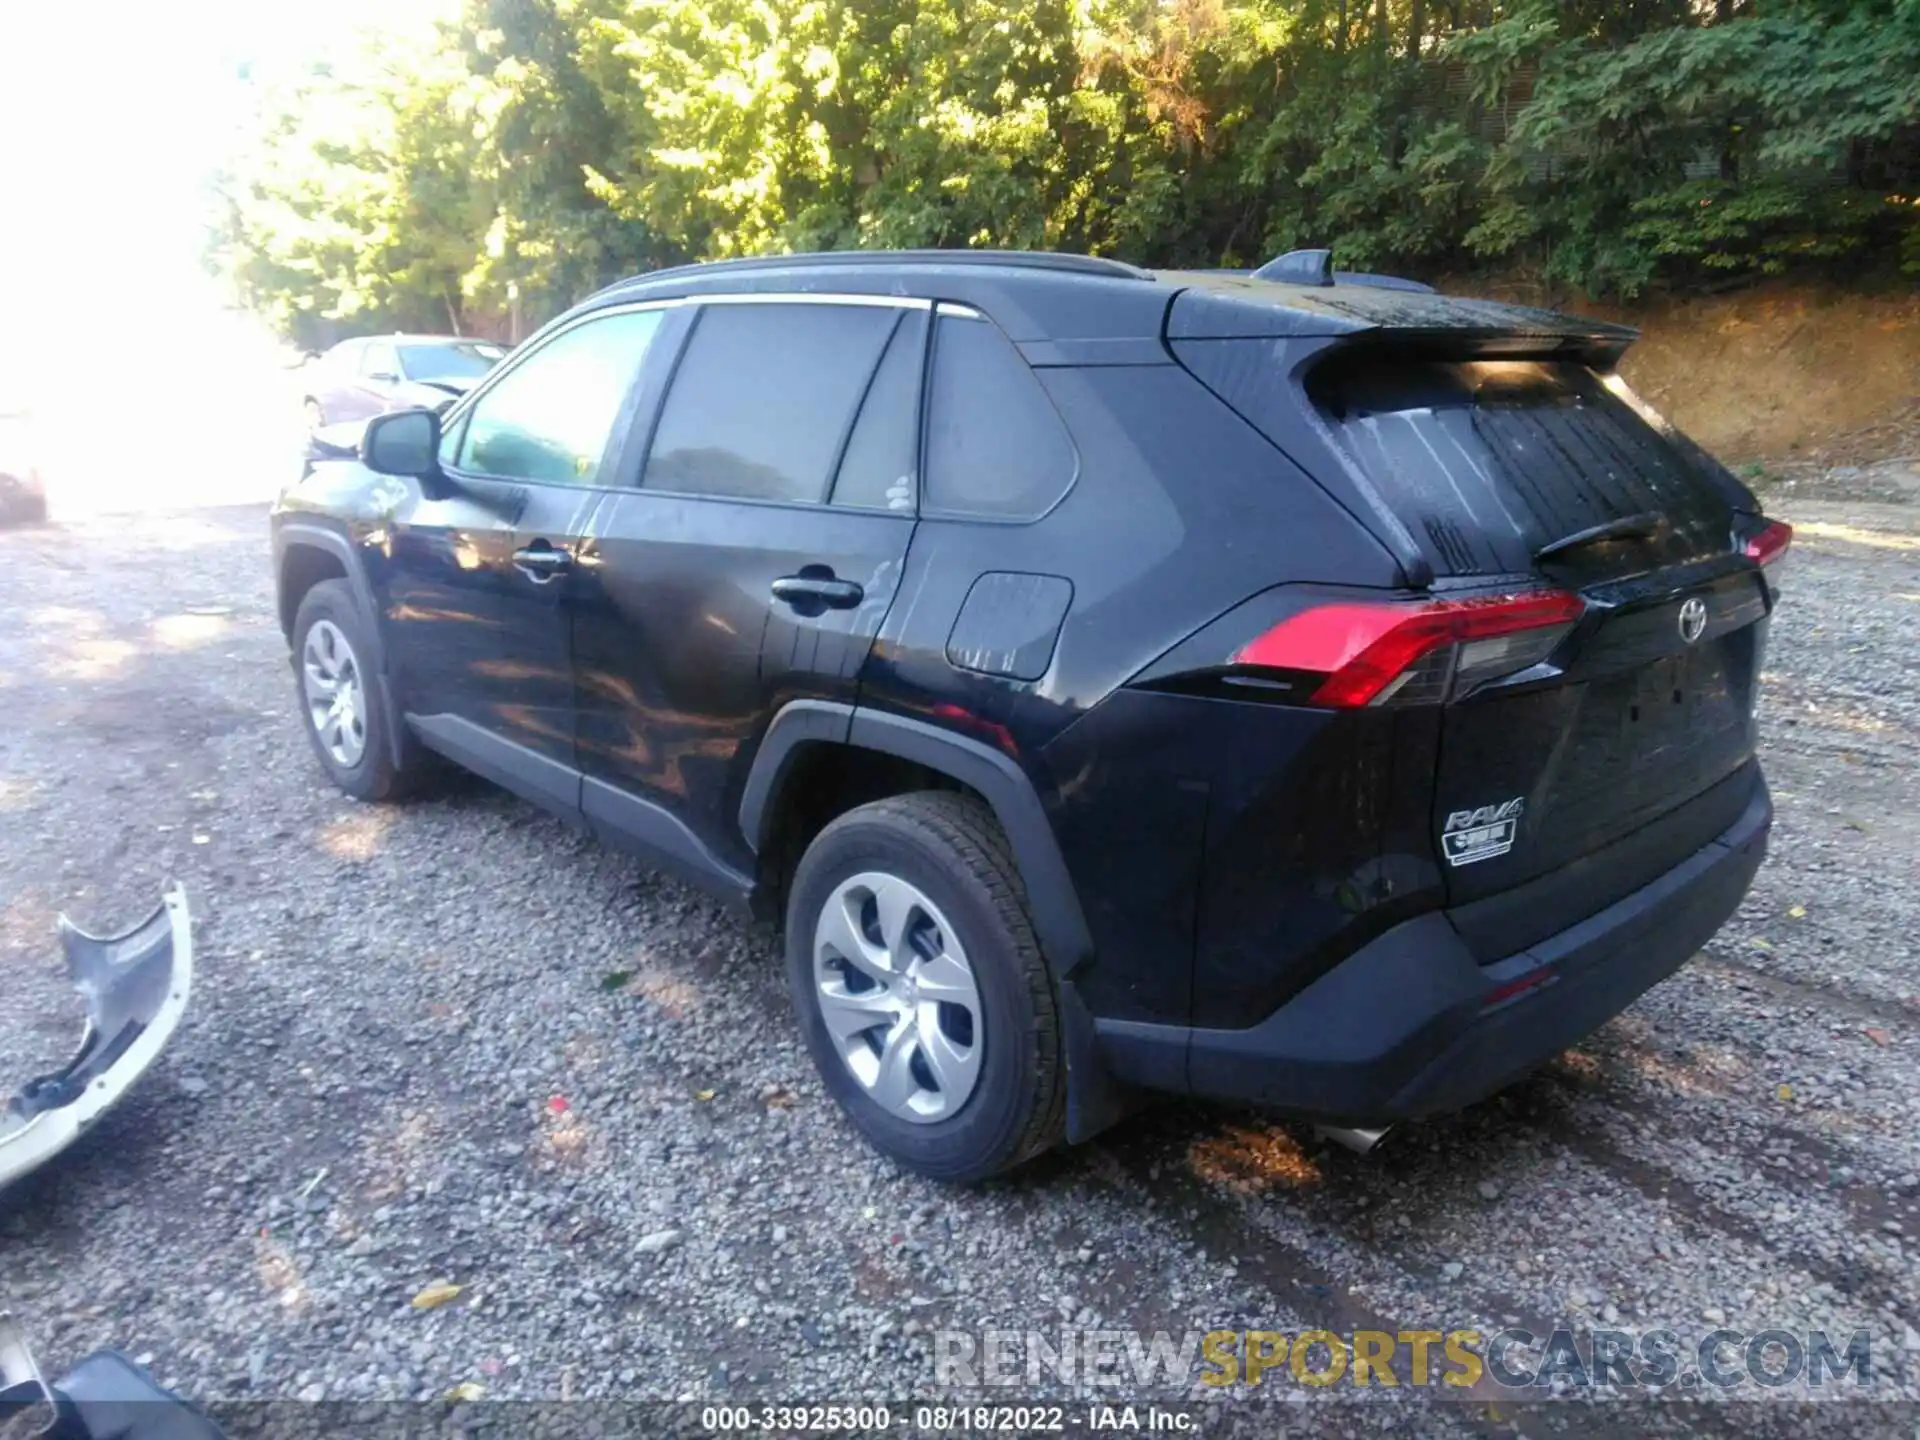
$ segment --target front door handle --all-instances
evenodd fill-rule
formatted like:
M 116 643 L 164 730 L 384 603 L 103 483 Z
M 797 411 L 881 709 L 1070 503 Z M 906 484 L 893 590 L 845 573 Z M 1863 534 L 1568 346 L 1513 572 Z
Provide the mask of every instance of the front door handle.
M 864 597 L 864 589 L 859 583 L 834 577 L 829 568 L 809 566 L 802 573 L 775 579 L 771 586 L 773 596 L 804 615 L 816 615 L 825 609 L 847 609 L 858 605 Z
M 532 545 L 515 551 L 512 558 L 515 566 L 533 582 L 545 585 L 571 568 L 572 558 L 567 551 L 555 548 L 545 541 L 536 541 Z

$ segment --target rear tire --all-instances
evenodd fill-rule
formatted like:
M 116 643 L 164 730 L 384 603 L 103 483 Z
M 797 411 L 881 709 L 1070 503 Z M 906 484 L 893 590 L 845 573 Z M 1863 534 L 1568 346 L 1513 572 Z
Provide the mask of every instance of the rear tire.
M 338 788 L 359 800 L 382 801 L 400 798 L 413 789 L 419 769 L 396 766 L 389 718 L 381 701 L 380 681 L 368 658 L 375 653 L 371 625 L 346 581 L 335 579 L 315 583 L 305 594 L 298 609 L 292 635 L 296 687 L 303 726 L 323 769 Z
M 786 933 L 789 984 L 803 1035 L 826 1087 L 870 1145 L 907 1169 L 940 1181 L 969 1184 L 1002 1172 L 1055 1146 L 1064 1132 L 1065 1065 L 1055 987 L 1028 917 L 1024 885 L 1003 833 L 988 807 L 970 796 L 928 791 L 894 797 L 856 808 L 829 824 L 804 852 L 790 889 Z M 882 923 L 882 896 L 889 916 L 905 916 L 895 928 Z M 905 1056 L 889 1082 L 888 1057 Z M 874 1028 L 847 1036 L 869 1014 Z

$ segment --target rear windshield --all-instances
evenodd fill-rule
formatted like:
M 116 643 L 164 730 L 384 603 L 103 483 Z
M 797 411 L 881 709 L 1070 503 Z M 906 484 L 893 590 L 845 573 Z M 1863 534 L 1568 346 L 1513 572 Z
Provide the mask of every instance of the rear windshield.
M 1579 363 L 1487 360 L 1448 362 L 1353 357 L 1321 366 L 1308 377 L 1308 392 L 1340 452 L 1414 536 L 1441 575 L 1524 573 L 1540 547 L 1607 522 L 1643 515 L 1659 516 L 1669 528 L 1661 545 L 1670 559 L 1727 546 L 1730 507 L 1702 456 L 1653 428 L 1593 372 Z

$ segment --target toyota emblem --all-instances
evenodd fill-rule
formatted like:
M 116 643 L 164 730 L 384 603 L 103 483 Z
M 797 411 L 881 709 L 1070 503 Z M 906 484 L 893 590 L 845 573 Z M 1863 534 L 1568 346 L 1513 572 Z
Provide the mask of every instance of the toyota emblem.
M 1705 630 L 1708 612 L 1704 600 L 1694 597 L 1684 602 L 1678 613 L 1678 629 L 1683 642 L 1690 645 L 1698 641 Z

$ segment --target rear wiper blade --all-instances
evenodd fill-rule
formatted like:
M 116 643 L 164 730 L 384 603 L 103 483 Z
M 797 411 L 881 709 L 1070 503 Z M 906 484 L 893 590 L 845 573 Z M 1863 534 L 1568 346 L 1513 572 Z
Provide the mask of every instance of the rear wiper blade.
M 1591 544 L 1615 540 L 1652 538 L 1668 526 L 1666 517 L 1656 512 L 1644 512 L 1611 520 L 1578 531 L 1547 543 L 1536 550 L 1533 557 L 1536 563 L 1544 562 Z

